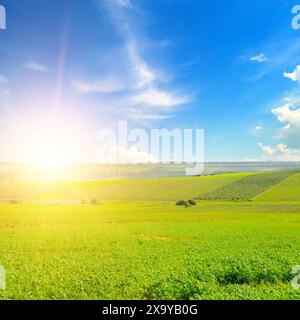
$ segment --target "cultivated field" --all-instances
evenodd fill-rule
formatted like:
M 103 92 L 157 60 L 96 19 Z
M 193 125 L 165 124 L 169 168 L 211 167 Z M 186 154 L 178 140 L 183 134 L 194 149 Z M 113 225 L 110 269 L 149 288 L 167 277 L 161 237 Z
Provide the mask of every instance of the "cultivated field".
M 268 172 L 258 173 L 247 176 L 209 192 L 202 195 L 198 199 L 207 200 L 248 200 L 256 196 L 269 189 L 297 173 L 299 173 L 298 168 L 293 170 L 274 171 Z
M 300 174 L 293 171 L 276 172 L 227 174 L 205 177 L 119 181 L 109 182 L 85 182 L 45 185 L 43 190 L 41 184 L 27 184 L 23 190 L 20 184 L 1 186 L 1 197 L 3 202 L 12 199 L 20 203 L 14 205 L 0 204 L 0 265 L 5 266 L 7 273 L 7 289 L 0 291 L 0 299 L 300 299 L 300 291 L 293 289 L 291 283 L 293 266 L 300 265 L 300 201 L 291 187 L 297 190 Z M 194 198 L 227 187 L 232 192 L 232 184 L 244 185 L 250 178 L 249 193 L 246 188 L 235 188 L 242 191 L 233 201 L 199 200 L 197 206 L 187 208 L 175 206 L 175 201 Z M 62 205 L 33 204 L 50 201 L 54 199 L 71 203 Z M 81 205 L 71 205 L 79 196 L 86 199 L 86 203 Z M 97 205 L 87 204 L 93 196 L 99 201 Z M 242 200 L 240 194 L 247 196 L 247 200 Z M 258 191 L 253 191 L 256 184 Z
M 288 179 L 277 185 L 273 188 L 264 193 L 263 193 L 259 195 L 254 199 L 258 200 L 265 201 L 300 201 L 300 173 L 294 175 Z
M 261 299 L 300 299 L 300 292 L 290 287 L 291 268 L 300 262 L 300 205 L 204 203 L 195 208 L 178 208 L 171 204 L 151 203 L 134 203 L 132 204 L 113 204 L 94 207 L 12 206 L 5 205 L 1 207 L 0 220 L 1 229 L 0 236 L 0 262 L 7 268 L 7 290 L 0 292 L 1 299 Z
M 212 176 L 156 179 L 140 179 L 105 181 L 77 182 L 43 183 L 26 183 L 0 184 L 0 201 L 4 202 L 9 202 L 12 200 L 16 200 L 21 203 L 56 203 L 79 204 L 83 202 L 88 204 L 91 199 L 95 199 L 99 201 L 175 201 L 181 198 L 193 198 L 207 192 L 231 183 L 249 175 L 249 173 L 240 173 L 236 174 L 225 174 Z

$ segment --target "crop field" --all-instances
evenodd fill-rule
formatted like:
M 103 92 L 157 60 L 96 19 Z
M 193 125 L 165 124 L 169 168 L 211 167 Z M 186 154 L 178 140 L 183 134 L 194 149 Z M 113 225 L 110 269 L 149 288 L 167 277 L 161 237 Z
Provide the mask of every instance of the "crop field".
M 98 201 L 153 201 L 176 201 L 178 198 L 195 197 L 205 192 L 210 191 L 247 176 L 254 173 L 240 173 L 236 174 L 226 174 L 211 176 L 176 178 L 148 179 L 139 179 L 106 181 L 76 182 L 44 183 L 18 183 L 0 184 L 0 201 L 5 202 L 9 202 L 15 200 L 20 203 L 61 203 L 74 204 L 89 203 L 90 199 L 95 199 Z
M 279 184 L 254 198 L 256 199 L 254 200 L 261 201 L 300 201 L 300 175 L 299 173 L 292 176 L 288 179 Z
M 226 185 L 219 188 L 210 192 L 204 194 L 199 197 L 199 199 L 206 200 L 248 200 L 267 190 L 285 180 L 294 174 L 299 173 L 299 169 L 293 169 L 289 170 L 275 171 L 268 172 L 258 173 L 250 175 Z
M 291 272 L 294 266 L 300 265 L 300 199 L 296 198 L 300 175 L 294 171 L 276 171 L 278 172 L 225 174 L 204 177 L 65 183 L 43 184 L 17 184 L 1 185 L 1 200 L 16 199 L 16 204 L 0 204 L 0 264 L 6 268 L 6 290 L 0 290 L 0 299 L 205 299 L 300 299 L 300 291 L 293 288 L 291 282 L 294 276 Z M 253 199 L 242 201 L 201 200 L 193 207 L 174 206 L 177 200 L 191 198 L 227 188 L 232 199 Z M 73 204 L 74 200 L 82 197 L 88 200 L 83 204 Z M 94 197 L 100 201 L 90 206 L 88 197 Z M 49 204 L 53 199 L 66 202 L 59 205 Z M 232 189 L 239 193 L 233 198 Z M 247 181 L 249 189 L 243 187 Z
M 141 203 L 113 204 L 91 207 L 34 206 L 16 206 L 2 205 L 0 212 L 0 263 L 7 268 L 7 289 L 0 292 L 0 299 L 264 299 L 300 299 L 300 292 L 293 289 L 290 283 L 292 267 L 300 263 L 300 205 L 268 204 L 215 203 L 209 202 L 193 208 L 180 208 L 168 203 Z

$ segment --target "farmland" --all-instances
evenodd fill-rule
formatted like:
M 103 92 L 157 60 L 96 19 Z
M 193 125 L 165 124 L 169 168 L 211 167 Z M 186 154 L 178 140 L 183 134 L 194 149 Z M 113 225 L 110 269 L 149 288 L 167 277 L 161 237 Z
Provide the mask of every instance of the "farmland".
M 210 192 L 206 193 L 199 197 L 199 199 L 206 200 L 248 200 L 280 183 L 296 173 L 299 173 L 299 170 L 295 169 L 296 170 L 287 170 L 266 172 L 255 174 L 250 175 L 226 185 L 225 185 Z
M 259 195 L 255 198 L 258 202 L 259 200 L 264 201 L 300 201 L 300 175 L 299 173 L 294 175 L 290 178 L 277 185 L 273 188 Z
M 175 201 L 179 198 L 184 197 L 196 197 L 200 194 L 220 187 L 249 175 L 249 173 L 240 173 L 238 174 L 226 174 L 211 176 L 196 177 L 176 178 L 148 179 L 133 179 L 127 180 L 74 182 L 46 183 L 16 183 L 0 184 L 0 201 L 4 202 L 16 200 L 20 203 L 56 203 L 81 204 L 82 201 L 88 203 L 92 197 L 99 201 Z
M 291 288 L 291 268 L 300 262 L 300 205 L 220 203 L 209 202 L 194 208 L 179 208 L 167 203 L 141 203 L 111 204 L 92 207 L 32 206 L 1 206 L 0 221 L 1 228 L 0 237 L 0 262 L 7 268 L 7 290 L 0 292 L 1 299 L 264 299 L 300 299 L 300 292 Z
M 300 299 L 300 291 L 294 289 L 291 285 L 293 267 L 300 264 L 300 200 L 296 197 L 300 174 L 294 170 L 241 173 L 188 178 L 142 179 L 108 181 L 41 183 L 1 183 L 0 228 L 0 264 L 5 267 L 7 274 L 7 289 L 0 291 L 0 299 Z M 227 200 L 200 200 L 195 207 L 186 208 L 174 206 L 177 200 L 194 198 L 227 189 Z M 19 204 L 11 205 L 4 203 L 12 198 Z M 90 197 L 97 198 L 97 204 L 89 205 Z M 81 198 L 86 199 L 86 203 L 78 204 Z M 233 197 L 233 188 L 237 195 Z

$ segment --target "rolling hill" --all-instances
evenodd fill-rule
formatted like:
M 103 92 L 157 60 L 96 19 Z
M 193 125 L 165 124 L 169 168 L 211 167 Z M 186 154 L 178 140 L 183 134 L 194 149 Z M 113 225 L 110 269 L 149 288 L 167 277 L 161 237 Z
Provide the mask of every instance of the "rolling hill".
M 300 201 L 300 173 L 299 173 L 290 177 L 284 181 L 272 188 L 254 198 L 255 200 L 262 201 Z
M 145 179 L 110 181 L 102 181 L 63 183 L 34 183 L 12 184 L 0 184 L 0 201 L 7 202 L 15 200 L 21 203 L 72 203 L 77 204 L 81 202 L 87 203 L 92 199 L 99 201 L 173 201 L 180 199 L 189 198 L 193 198 L 216 189 L 253 174 L 254 173 L 239 173 L 235 174 L 225 174 L 210 176 L 177 178 Z
M 206 200 L 249 200 L 285 180 L 299 172 L 298 168 L 289 170 L 274 171 L 258 173 L 244 177 L 207 193 L 202 195 L 197 199 Z

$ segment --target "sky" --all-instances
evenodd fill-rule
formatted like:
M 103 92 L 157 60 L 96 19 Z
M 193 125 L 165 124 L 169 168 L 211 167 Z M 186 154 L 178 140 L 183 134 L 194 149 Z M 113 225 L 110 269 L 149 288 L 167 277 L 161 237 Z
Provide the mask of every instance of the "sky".
M 69 148 L 70 160 L 78 162 L 94 162 L 97 148 L 96 136 L 99 129 L 116 126 L 119 120 L 127 120 L 130 128 L 188 128 L 205 130 L 205 161 L 279 161 L 300 160 L 300 31 L 292 28 L 292 9 L 297 0 L 106 0 L 0 0 L 0 4 L 6 8 L 7 30 L 0 30 L 0 161 L 26 162 L 33 158 L 36 151 L 51 134 L 61 149 Z

